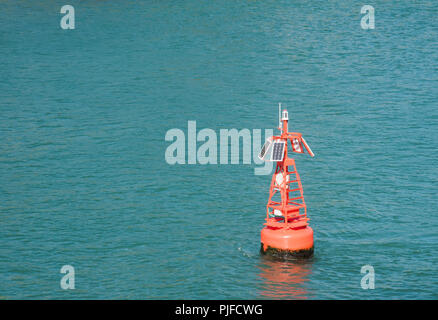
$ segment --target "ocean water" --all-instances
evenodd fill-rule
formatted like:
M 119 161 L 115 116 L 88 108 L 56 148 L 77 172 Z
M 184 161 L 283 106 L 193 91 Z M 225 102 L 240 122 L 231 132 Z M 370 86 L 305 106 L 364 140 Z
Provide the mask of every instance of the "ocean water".
M 0 299 L 438 299 L 437 249 L 438 69 L 438 3 L 434 1 L 375 1 L 375 30 L 363 30 L 360 25 L 362 1 L 75 1 L 75 30 L 60 29 L 62 1 L 33 2 L 0 1 Z M 194 120 L 199 129 L 271 129 L 276 126 L 278 101 L 289 108 L 291 130 L 302 133 L 317 156 L 296 155 L 311 224 L 315 232 L 315 256 L 307 261 L 279 261 L 260 257 L 260 231 L 264 222 L 270 175 L 254 175 L 255 164 L 169 165 L 165 160 L 165 132 L 176 127 L 187 133 L 187 121 Z M 75 267 L 75 290 L 63 290 L 60 286 L 62 265 Z M 360 285 L 363 265 L 373 265 L 375 272 L 375 290 L 363 290 Z

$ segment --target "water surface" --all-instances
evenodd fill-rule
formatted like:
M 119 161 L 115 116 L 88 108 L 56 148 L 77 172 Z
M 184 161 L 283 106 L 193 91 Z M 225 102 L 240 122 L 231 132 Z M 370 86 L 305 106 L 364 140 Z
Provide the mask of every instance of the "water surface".
M 61 2 L 0 1 L 0 298 L 5 299 L 356 299 L 438 299 L 437 254 L 437 127 L 438 77 L 437 24 L 438 4 L 434 1 L 373 1 L 376 12 L 376 30 L 362 30 L 360 9 L 365 3 L 357 1 L 130 1 L 69 1 L 76 9 L 76 30 L 63 30 L 59 27 Z M 168 144 L 163 138 L 170 128 L 186 130 L 188 120 L 196 120 L 198 129 L 272 128 L 277 124 L 276 103 L 283 102 L 289 109 L 291 130 L 302 132 L 317 156 L 296 155 L 315 238 L 315 258 L 303 263 L 266 260 L 259 255 L 260 237 L 271 176 L 254 176 L 255 165 L 168 165 L 163 157 Z M 60 268 L 68 263 L 76 268 L 76 289 L 67 291 L 60 289 Z M 375 290 L 362 290 L 360 267 L 369 264 L 376 268 Z

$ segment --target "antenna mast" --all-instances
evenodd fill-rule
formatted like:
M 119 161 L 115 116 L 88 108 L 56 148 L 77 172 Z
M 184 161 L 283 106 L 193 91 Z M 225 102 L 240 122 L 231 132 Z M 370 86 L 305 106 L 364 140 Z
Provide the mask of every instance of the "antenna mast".
M 281 114 L 281 103 L 279 103 L 279 114 L 278 112 L 279 116 L 279 128 L 281 132 L 282 129 Z

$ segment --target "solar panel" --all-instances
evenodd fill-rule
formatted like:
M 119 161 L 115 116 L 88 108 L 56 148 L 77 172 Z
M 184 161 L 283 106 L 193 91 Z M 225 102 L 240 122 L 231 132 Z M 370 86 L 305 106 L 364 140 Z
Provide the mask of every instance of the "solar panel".
M 263 146 L 258 156 L 261 160 L 265 160 L 264 159 L 266 155 L 270 150 L 271 144 L 272 146 L 272 142 L 271 138 L 268 138 L 268 139 Z
M 273 149 L 271 159 L 273 161 L 282 161 L 284 156 L 284 152 L 285 142 L 283 141 L 275 141 L 273 144 Z
M 303 151 L 301 147 L 300 143 L 298 139 L 295 138 L 292 140 L 293 144 L 292 142 L 293 150 L 296 152 L 303 153 Z

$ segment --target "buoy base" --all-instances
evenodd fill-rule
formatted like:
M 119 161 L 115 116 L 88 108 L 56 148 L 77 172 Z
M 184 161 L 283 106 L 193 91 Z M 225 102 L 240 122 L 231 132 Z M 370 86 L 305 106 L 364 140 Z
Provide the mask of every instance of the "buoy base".
M 279 229 L 267 227 L 263 228 L 261 232 L 261 253 L 283 258 L 307 258 L 312 256 L 314 251 L 313 230 L 308 226 L 298 229 Z
M 264 245 L 265 244 L 261 243 L 261 250 L 260 250 L 263 255 L 268 255 L 284 259 L 293 258 L 309 258 L 313 256 L 314 248 L 299 250 L 291 251 L 293 250 L 285 250 L 273 248 L 268 246 L 268 247 L 265 251 L 264 246 Z

